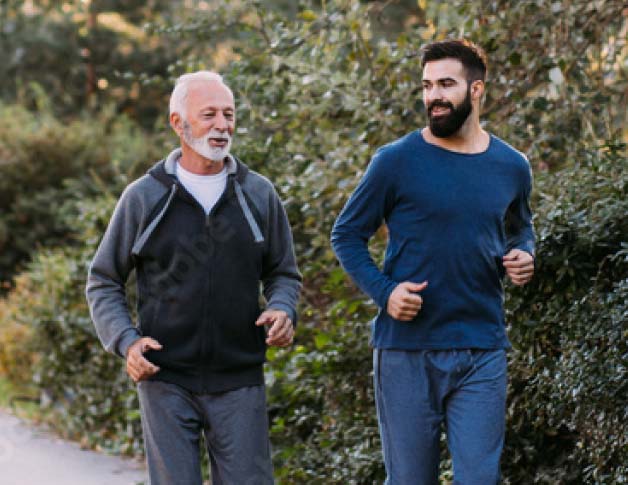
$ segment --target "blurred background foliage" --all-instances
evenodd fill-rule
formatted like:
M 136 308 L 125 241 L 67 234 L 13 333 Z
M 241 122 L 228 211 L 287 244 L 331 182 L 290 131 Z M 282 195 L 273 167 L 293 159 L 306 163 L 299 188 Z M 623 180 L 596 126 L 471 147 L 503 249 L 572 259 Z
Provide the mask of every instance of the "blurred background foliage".
M 511 338 L 508 437 L 503 461 L 504 483 L 628 483 L 626 381 L 628 294 L 627 190 L 628 8 L 622 1 L 550 0 L 438 2 L 428 0 L 410 1 L 105 1 L 6 0 L 0 3 L 0 275 L 5 296 L 0 302 L 0 374 L 40 402 L 48 421 L 66 434 L 95 447 L 133 454 L 142 453 L 137 401 L 119 360 L 104 353 L 97 340 L 82 296 L 86 269 L 121 189 L 177 143 L 167 127 L 167 100 L 174 78 L 184 72 L 201 68 L 220 70 L 237 95 L 238 125 L 234 151 L 251 167 L 272 178 L 285 201 L 305 282 L 297 344 L 290 350 L 270 349 L 267 375 L 273 446 L 279 484 L 380 484 L 384 476 L 372 393 L 368 322 L 377 310 L 348 280 L 336 262 L 328 242 L 330 227 L 376 148 L 424 124 L 419 49 L 426 41 L 464 35 L 486 47 L 490 61 L 484 120 L 486 128 L 528 154 L 535 171 L 534 211 L 538 239 L 537 276 L 526 288 L 508 287 L 506 305 Z M 372 242 L 374 258 L 381 260 L 386 235 L 383 229 Z M 450 462 L 443 446 L 442 482 L 451 480 Z
M 146 79 L 166 75 L 168 66 L 176 60 L 185 49 L 183 44 L 171 44 L 147 33 L 142 27 L 145 23 L 173 18 L 178 10 L 176 3 L 163 0 L 87 0 L 3 0 L 0 5 L 0 75 L 3 80 L 0 84 L 0 95 L 5 102 L 16 102 L 28 108 L 36 107 L 38 99 L 31 85 L 36 84 L 45 91 L 55 114 L 72 116 L 88 108 L 94 109 L 102 103 L 115 103 L 117 110 L 131 114 L 137 121 L 149 123 L 162 113 L 162 106 L 167 98 L 164 90 L 159 86 L 149 86 Z

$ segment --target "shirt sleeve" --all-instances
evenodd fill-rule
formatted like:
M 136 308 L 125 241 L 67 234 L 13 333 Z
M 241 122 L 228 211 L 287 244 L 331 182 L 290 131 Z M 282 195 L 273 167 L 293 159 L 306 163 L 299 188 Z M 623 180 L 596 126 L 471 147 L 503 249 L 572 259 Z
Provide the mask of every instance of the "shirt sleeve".
M 535 254 L 535 235 L 532 220 L 532 213 L 530 207 L 530 197 L 532 186 L 532 174 L 529 164 L 526 160 L 526 170 L 523 171 L 520 183 L 520 189 L 516 197 L 510 205 L 506 214 L 505 223 L 505 228 L 507 239 L 507 252 L 513 249 L 519 249 L 527 252 L 534 256 Z
M 331 234 L 331 241 L 334 251 L 342 266 L 359 287 L 382 308 L 386 308 L 389 297 L 397 283 L 381 272 L 370 255 L 368 248 L 368 241 L 386 219 L 394 204 L 394 180 L 388 157 L 383 152 L 378 152 L 369 165 L 364 176 L 347 202 L 336 221 Z

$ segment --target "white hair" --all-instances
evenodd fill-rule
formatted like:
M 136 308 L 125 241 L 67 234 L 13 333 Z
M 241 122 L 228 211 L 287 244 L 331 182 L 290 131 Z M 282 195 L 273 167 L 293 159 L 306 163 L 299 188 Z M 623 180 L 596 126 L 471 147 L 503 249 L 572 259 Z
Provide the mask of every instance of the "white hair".
M 186 118 L 186 110 L 185 106 L 190 83 L 198 81 L 217 82 L 223 86 L 233 95 L 230 88 L 225 84 L 221 75 L 215 72 L 209 71 L 199 71 L 181 75 L 175 82 L 175 86 L 171 94 L 169 106 L 170 114 L 177 112 L 181 117 Z

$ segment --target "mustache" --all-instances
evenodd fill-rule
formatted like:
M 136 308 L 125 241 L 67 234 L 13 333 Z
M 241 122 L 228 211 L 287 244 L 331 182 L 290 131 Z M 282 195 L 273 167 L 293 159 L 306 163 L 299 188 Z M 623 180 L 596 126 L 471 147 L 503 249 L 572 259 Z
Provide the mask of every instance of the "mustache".
M 227 132 L 222 132 L 218 130 L 214 129 L 211 129 L 205 136 L 206 140 L 213 139 L 217 139 L 226 141 L 230 141 L 231 137 L 229 133 Z
M 447 108 L 453 111 L 454 111 L 454 107 L 452 103 L 443 101 L 436 100 L 429 104 L 427 108 L 428 114 L 431 114 L 432 110 L 437 107 Z

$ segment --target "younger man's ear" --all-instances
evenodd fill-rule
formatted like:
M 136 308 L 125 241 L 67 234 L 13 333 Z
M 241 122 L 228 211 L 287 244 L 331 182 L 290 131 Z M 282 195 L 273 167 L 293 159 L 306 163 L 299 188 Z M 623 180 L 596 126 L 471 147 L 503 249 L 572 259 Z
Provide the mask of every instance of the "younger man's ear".
M 471 94 L 472 98 L 476 99 L 480 99 L 484 93 L 485 86 L 484 81 L 480 80 L 474 80 L 471 84 Z

